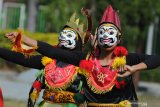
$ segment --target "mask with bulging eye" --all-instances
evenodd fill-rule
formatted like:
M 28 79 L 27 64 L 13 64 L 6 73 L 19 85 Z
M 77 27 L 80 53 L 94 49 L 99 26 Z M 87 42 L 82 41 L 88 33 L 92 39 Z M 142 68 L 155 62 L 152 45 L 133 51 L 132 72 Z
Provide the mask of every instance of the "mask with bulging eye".
M 70 49 L 74 49 L 76 46 L 76 41 L 77 33 L 73 30 L 70 28 L 66 29 L 68 28 L 66 28 L 62 30 L 59 37 L 59 47 L 64 47 Z
M 102 24 L 98 29 L 97 33 L 98 39 L 98 45 L 105 47 L 103 48 L 111 47 L 116 44 L 118 40 L 117 35 L 118 35 L 118 31 L 116 27 L 114 25 L 110 24 Z

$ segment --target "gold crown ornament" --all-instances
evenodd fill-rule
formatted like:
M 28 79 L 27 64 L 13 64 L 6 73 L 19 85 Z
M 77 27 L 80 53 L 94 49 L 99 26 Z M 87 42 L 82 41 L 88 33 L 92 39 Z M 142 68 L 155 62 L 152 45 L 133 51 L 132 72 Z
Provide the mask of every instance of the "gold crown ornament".
M 82 41 L 83 44 L 84 42 L 85 36 L 84 25 L 82 22 L 80 25 L 79 20 L 79 18 L 76 18 L 76 13 L 72 13 L 74 14 L 70 17 L 70 19 L 66 24 L 66 26 L 70 27 L 77 32 L 80 37 Z

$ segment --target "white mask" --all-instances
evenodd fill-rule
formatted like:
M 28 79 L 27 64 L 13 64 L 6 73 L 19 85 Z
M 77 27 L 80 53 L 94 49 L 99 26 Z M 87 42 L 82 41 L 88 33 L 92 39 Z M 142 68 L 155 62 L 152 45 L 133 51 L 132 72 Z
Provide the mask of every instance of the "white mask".
M 117 43 L 118 39 L 117 37 L 118 31 L 114 25 L 109 24 L 109 26 L 106 24 L 101 25 L 98 29 L 98 33 L 97 31 L 98 35 L 97 34 L 98 38 L 98 43 L 100 46 L 107 47 L 111 47 Z
M 76 37 L 77 35 L 75 31 L 69 28 L 70 29 L 64 29 L 60 32 L 59 41 L 59 47 L 65 46 L 63 47 L 70 49 L 74 49 L 76 46 Z

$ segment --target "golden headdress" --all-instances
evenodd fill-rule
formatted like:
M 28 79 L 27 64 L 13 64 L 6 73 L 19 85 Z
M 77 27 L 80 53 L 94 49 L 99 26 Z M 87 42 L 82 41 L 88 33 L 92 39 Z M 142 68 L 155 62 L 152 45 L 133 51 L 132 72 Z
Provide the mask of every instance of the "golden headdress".
M 70 17 L 70 19 L 66 24 L 66 26 L 70 27 L 76 31 L 79 35 L 82 41 L 82 43 L 84 43 L 85 33 L 84 28 L 84 24 L 83 23 L 79 24 L 79 18 L 76 18 L 76 13 L 72 13 L 74 14 Z

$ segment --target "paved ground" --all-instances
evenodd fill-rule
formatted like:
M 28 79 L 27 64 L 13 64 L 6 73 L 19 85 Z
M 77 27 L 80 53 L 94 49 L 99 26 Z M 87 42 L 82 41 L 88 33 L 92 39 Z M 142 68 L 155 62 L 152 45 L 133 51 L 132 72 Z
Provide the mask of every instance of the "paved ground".
M 144 82 L 141 81 L 139 84 L 140 88 L 142 88 L 142 91 L 139 91 L 143 94 L 147 94 L 153 96 L 160 97 L 160 83 Z
M 19 74 L 18 74 L 14 72 L 1 72 L 0 70 L 0 87 L 2 88 L 4 99 L 7 99 L 21 101 L 27 101 L 28 97 L 28 94 L 31 87 L 32 83 L 35 79 L 35 76 L 38 71 L 39 70 L 32 69 L 30 70 L 29 70 L 23 73 Z

